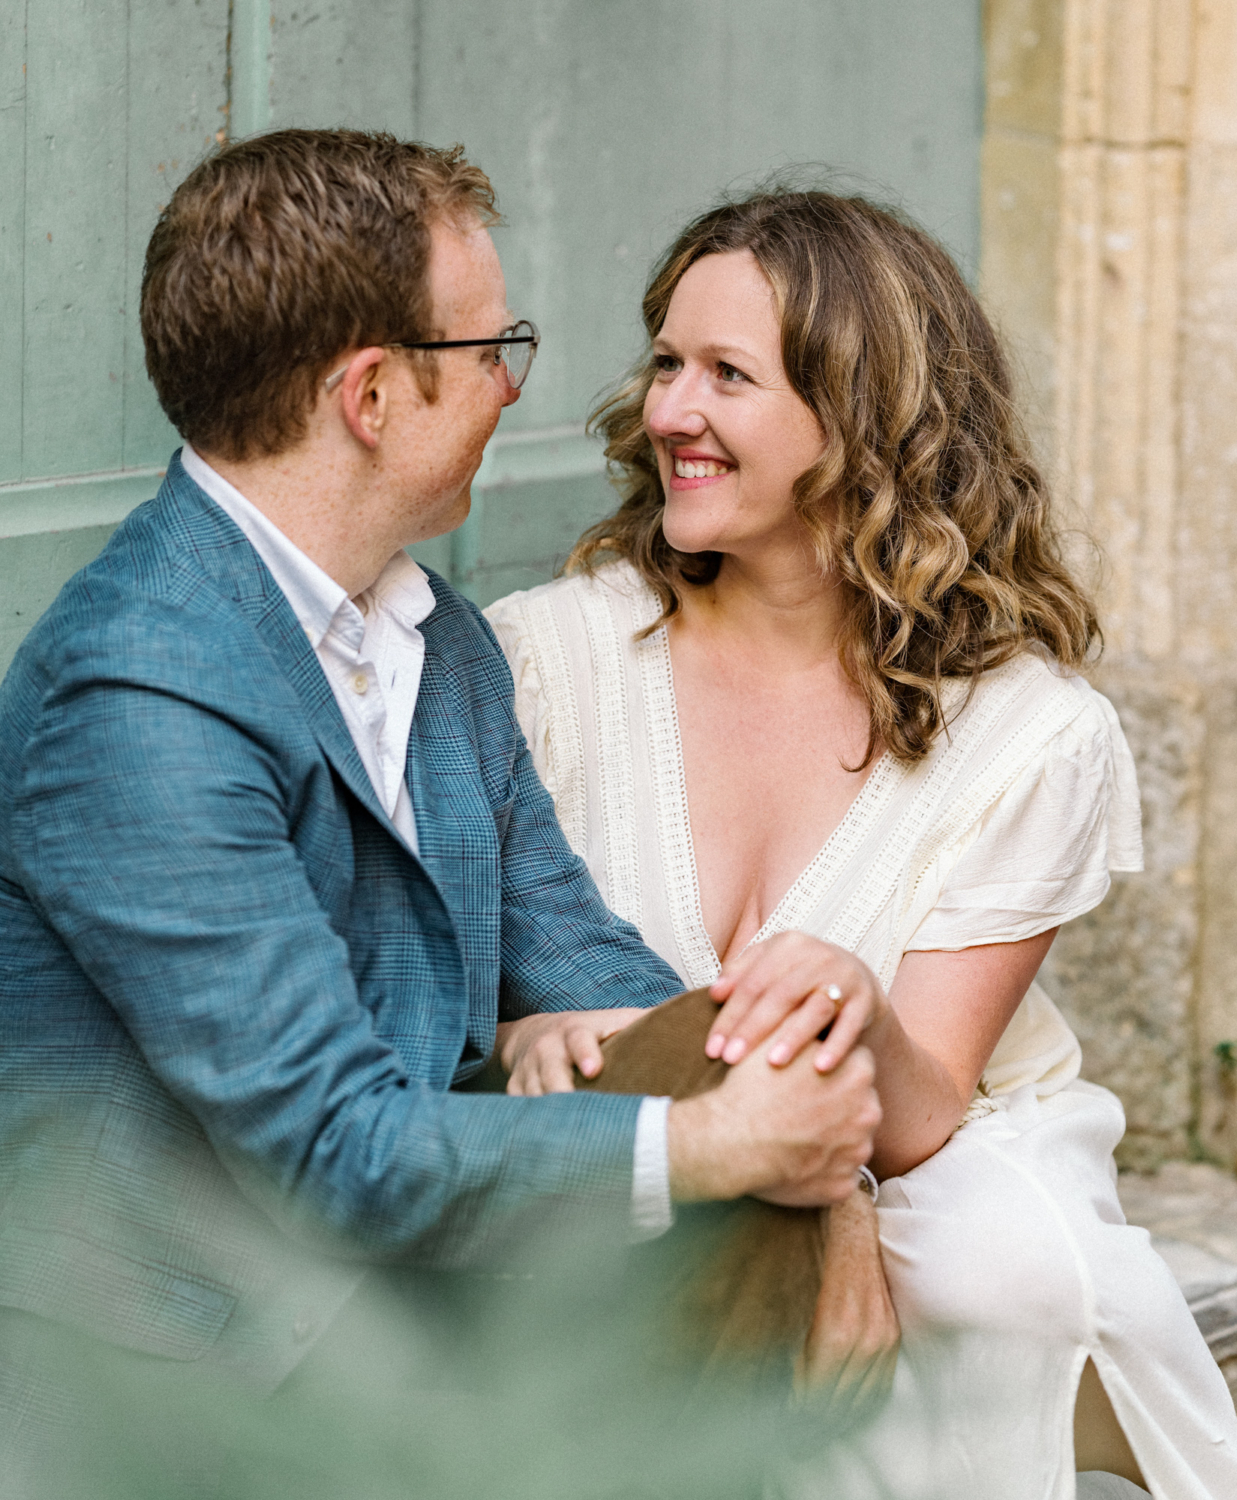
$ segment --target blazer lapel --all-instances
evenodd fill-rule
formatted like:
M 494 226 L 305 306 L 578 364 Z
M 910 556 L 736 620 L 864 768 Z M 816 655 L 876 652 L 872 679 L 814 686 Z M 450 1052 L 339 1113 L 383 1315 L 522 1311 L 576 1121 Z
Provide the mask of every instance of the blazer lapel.
M 458 722 L 453 722 L 444 699 L 444 676 L 439 660 L 427 643 L 415 713 L 412 721 L 406 766 L 406 778 L 416 821 L 421 859 L 439 890 L 450 912 L 474 910 L 468 897 L 461 837 L 461 817 L 466 815 L 466 803 L 452 786 L 453 774 L 459 776 Z
M 316 655 L 294 611 L 255 549 L 229 516 L 195 485 L 174 455 L 164 483 L 164 492 L 191 548 L 215 582 L 226 587 L 267 646 L 301 702 L 314 735 L 328 760 L 351 792 L 405 850 L 377 796 Z

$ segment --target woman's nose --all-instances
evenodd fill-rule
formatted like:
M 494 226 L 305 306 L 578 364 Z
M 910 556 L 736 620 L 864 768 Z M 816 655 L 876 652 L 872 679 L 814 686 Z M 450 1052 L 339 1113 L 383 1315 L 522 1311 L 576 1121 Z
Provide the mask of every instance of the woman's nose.
M 700 438 L 708 424 L 693 397 L 690 382 L 681 375 L 659 391 L 654 387 L 655 398 L 646 410 L 646 427 L 652 435 L 665 438 L 680 434 Z

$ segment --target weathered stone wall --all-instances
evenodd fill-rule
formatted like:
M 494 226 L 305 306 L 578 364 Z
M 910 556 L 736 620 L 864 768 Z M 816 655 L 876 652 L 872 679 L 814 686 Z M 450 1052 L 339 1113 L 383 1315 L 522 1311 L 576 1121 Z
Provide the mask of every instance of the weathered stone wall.
M 1141 1167 L 1198 1150 L 1237 1165 L 1237 1061 L 1223 1044 L 1237 1041 L 1237 295 L 1237 0 L 987 0 L 987 118 L 983 170 L 982 290 L 1015 351 L 1034 438 L 1066 509 L 1101 544 L 1102 564 L 1094 570 L 1107 646 L 1093 679 L 1117 704 L 1139 764 L 1148 872 L 1118 879 L 1105 906 L 1061 934 L 1047 977 L 1082 1036 L 1088 1076 L 1117 1090 L 1128 1109 L 1125 1163 Z

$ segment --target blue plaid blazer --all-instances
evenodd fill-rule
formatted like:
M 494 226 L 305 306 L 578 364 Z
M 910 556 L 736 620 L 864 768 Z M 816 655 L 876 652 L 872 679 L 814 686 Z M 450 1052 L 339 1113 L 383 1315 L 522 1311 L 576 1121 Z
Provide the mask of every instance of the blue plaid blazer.
M 397 838 L 373 790 L 304 631 L 248 540 L 173 460 L 158 497 L 131 514 L 96 561 L 73 578 L 24 643 L 0 690 L 0 1306 L 60 1319 L 148 1354 L 240 1362 L 277 1380 L 371 1262 L 404 1260 L 451 1267 L 492 1264 L 521 1228 L 568 1198 L 628 1204 L 637 1099 L 593 1094 L 527 1100 L 454 1092 L 490 1055 L 497 1021 L 539 1011 L 656 1003 L 681 988 L 677 976 L 604 906 L 584 866 L 569 850 L 514 719 L 510 672 L 482 616 L 438 578 L 406 771 L 421 847 L 416 859 Z

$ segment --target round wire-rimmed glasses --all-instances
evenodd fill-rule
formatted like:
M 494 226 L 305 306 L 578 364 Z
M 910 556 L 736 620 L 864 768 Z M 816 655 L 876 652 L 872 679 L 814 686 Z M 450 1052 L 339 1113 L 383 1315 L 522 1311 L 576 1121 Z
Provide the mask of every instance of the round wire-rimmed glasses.
M 494 346 L 496 350 L 495 362 L 501 361 L 506 364 L 508 380 L 513 389 L 518 390 L 526 379 L 539 345 L 540 335 L 535 325 L 530 320 L 520 320 L 493 339 L 440 340 L 434 341 L 394 341 L 394 347 L 423 350 Z
M 434 341 L 391 341 L 390 347 L 424 350 L 495 347 L 495 364 L 501 361 L 506 366 L 508 383 L 517 391 L 526 379 L 539 345 L 540 333 L 530 320 L 520 320 L 491 339 L 438 340 Z M 324 382 L 325 388 L 329 393 L 341 382 L 346 372 L 346 366 L 331 374 Z

